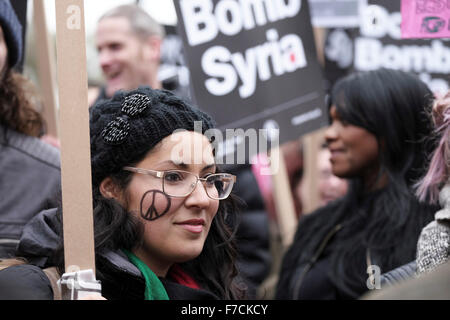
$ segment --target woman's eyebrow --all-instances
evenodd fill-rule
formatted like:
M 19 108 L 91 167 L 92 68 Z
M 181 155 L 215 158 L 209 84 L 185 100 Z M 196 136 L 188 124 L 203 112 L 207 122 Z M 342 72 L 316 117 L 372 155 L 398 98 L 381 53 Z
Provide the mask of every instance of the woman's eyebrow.
M 172 160 L 168 160 L 164 161 L 158 164 L 160 165 L 169 164 L 180 168 L 181 169 L 187 169 L 189 166 L 186 164 L 182 162 L 175 162 Z
M 177 167 L 183 170 L 188 170 L 190 166 L 191 165 L 181 162 L 175 162 L 171 160 L 168 160 L 161 162 L 160 165 L 169 164 Z M 215 163 L 211 163 L 202 168 L 201 172 L 202 171 L 206 171 L 210 169 L 214 169 L 216 168 L 216 164 Z
M 210 164 L 206 166 L 202 169 L 202 171 L 206 171 L 210 169 L 216 169 L 216 165 L 217 164 L 214 163 Z

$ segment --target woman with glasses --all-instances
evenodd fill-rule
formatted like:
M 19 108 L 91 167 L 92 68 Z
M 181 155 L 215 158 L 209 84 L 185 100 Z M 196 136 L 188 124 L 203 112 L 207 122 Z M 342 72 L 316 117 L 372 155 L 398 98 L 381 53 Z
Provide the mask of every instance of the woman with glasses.
M 212 145 L 204 133 L 214 126 L 212 119 L 206 114 L 168 92 L 142 87 L 130 92 L 119 92 L 111 99 L 100 102 L 90 110 L 91 155 L 97 280 L 101 281 L 103 298 L 112 299 L 236 299 L 245 297 L 245 289 L 237 279 L 236 252 L 232 236 L 236 217 L 235 202 L 230 196 L 236 176 L 220 172 L 215 163 Z M 63 266 L 62 252 L 59 248 L 61 228 L 56 210 L 41 213 L 27 225 L 19 246 L 19 253 L 30 262 L 41 268 L 53 265 Z M 36 295 L 42 298 L 52 298 L 54 293 L 49 290 L 48 279 L 22 271 L 30 266 L 16 266 L 0 271 L 0 287 L 5 279 L 20 279 L 23 286 L 43 288 Z M 200 123 L 202 132 L 196 131 Z M 32 270 L 39 273 L 38 267 Z

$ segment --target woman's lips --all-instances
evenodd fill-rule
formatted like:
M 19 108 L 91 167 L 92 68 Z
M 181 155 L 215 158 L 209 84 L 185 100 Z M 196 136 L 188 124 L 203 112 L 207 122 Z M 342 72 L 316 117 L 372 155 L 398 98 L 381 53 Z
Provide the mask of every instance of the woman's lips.
M 121 79 L 121 73 L 119 72 L 120 73 L 115 73 L 115 74 L 108 77 L 107 81 L 111 84 L 119 82 Z
M 176 223 L 175 224 L 180 226 L 186 230 L 191 232 L 194 233 L 201 233 L 203 230 L 205 223 L 206 222 L 202 219 L 191 219 L 189 220 L 188 220 Z
M 334 161 L 332 160 L 335 159 L 335 158 L 340 156 L 341 155 L 345 152 L 343 149 L 330 149 L 330 153 L 331 153 L 330 157 L 330 161 Z

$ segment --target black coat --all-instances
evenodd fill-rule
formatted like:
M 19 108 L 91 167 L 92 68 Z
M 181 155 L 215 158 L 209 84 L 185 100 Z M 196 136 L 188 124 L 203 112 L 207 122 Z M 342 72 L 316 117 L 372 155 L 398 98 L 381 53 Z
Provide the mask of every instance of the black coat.
M 48 278 L 41 268 L 29 264 L 10 267 L 0 271 L 0 300 L 53 300 L 53 292 L 51 284 Z M 144 300 L 145 282 L 142 276 L 128 270 L 121 270 L 106 259 L 103 263 L 97 266 L 103 269 L 101 274 L 98 278 L 102 286 L 102 296 L 109 300 Z M 219 298 L 207 291 L 203 290 L 193 289 L 179 284 L 169 279 L 160 278 L 165 288 L 170 300 L 209 300 L 217 299 Z
M 387 228 L 387 222 L 392 217 L 387 215 L 380 217 L 375 209 L 384 201 L 385 188 L 365 194 L 354 201 L 349 201 L 345 198 L 336 200 L 306 216 L 300 221 L 293 243 L 284 256 L 277 289 L 276 299 L 356 299 L 374 287 L 368 283 L 369 276 L 368 269 L 370 265 L 378 267 L 381 272 L 392 270 L 409 262 L 414 259 L 417 240 L 421 229 L 432 218 L 434 210 L 431 206 L 420 204 L 412 195 L 407 199 L 417 216 L 410 214 L 398 231 Z M 373 272 L 374 277 L 379 279 L 382 285 L 386 284 L 387 277 Z M 366 226 L 372 226 L 370 233 Z M 401 250 L 393 251 L 401 245 Z M 392 209 L 392 215 L 397 214 Z M 345 258 L 345 263 L 339 260 Z

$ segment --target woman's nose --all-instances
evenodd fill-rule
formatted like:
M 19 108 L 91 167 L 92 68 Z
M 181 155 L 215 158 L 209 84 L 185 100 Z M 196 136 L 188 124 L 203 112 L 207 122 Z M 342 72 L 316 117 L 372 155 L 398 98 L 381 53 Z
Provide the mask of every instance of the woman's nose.
M 193 190 L 186 200 L 186 204 L 188 205 L 192 205 L 200 207 L 205 207 L 209 205 L 210 201 L 210 199 L 208 195 L 205 187 L 201 180 L 199 180 L 195 183 L 193 183 Z
M 337 138 L 337 132 L 335 123 L 333 122 L 325 131 L 324 136 L 327 143 L 328 144 L 332 141 L 336 140 Z

